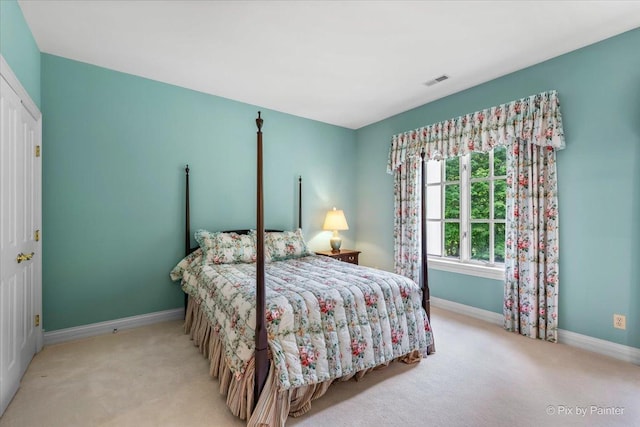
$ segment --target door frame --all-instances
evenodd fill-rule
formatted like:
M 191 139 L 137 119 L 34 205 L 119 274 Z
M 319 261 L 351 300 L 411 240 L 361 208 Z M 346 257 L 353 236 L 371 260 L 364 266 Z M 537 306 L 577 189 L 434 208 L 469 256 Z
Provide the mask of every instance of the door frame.
M 0 74 L 19 97 L 22 104 L 30 115 L 36 120 L 36 129 L 41 150 L 41 160 L 43 153 L 42 122 L 42 115 L 39 109 L 19 80 L 7 62 L 2 54 L 0 54 Z M 36 353 L 42 350 L 44 340 L 44 336 L 42 308 L 42 236 L 39 244 L 40 256 L 36 258 L 39 264 L 36 269 L 37 273 L 37 284 L 34 288 L 36 292 L 35 298 L 36 310 L 40 315 L 40 324 L 36 329 Z M 42 211 L 42 159 L 40 165 L 40 196 L 36 206 L 40 209 L 40 235 L 43 235 L 42 224 L 43 220 Z
M 30 363 L 33 356 L 41 350 L 43 345 L 42 288 L 42 239 L 31 234 L 31 239 L 35 240 L 33 248 L 39 252 L 39 256 L 33 259 L 31 279 L 31 297 L 29 303 L 33 311 L 29 310 L 25 313 L 16 313 L 28 327 L 28 338 L 19 345 L 15 343 L 10 345 L 16 345 L 9 361 L 0 356 L 0 380 L 3 384 L 0 390 L 0 416 L 2 415 L 15 395 L 28 365 L 24 366 L 27 356 Z M 0 53 L 0 74 L 4 89 L 13 93 L 6 95 L 20 117 L 18 126 L 25 127 L 25 119 L 29 118 L 29 134 L 35 133 L 35 141 L 29 141 L 29 144 L 35 143 L 35 149 L 31 155 L 37 158 L 31 163 L 34 168 L 32 176 L 34 180 L 33 184 L 39 188 L 38 193 L 34 195 L 33 204 L 31 208 L 37 219 L 33 224 L 32 234 L 39 229 L 42 237 L 42 116 L 40 111 L 9 66 L 4 57 Z M 0 331 L 2 342 L 10 342 L 12 335 L 15 331 L 10 327 L 6 330 Z M 7 254 L 3 252 L 3 264 L 7 259 Z M 23 152 L 22 156 L 30 156 L 28 152 Z M 19 310 L 20 305 L 14 306 L 15 310 Z M 24 297 L 28 296 L 30 292 L 24 292 Z M 11 140 L 9 143 L 20 142 Z M 16 328 L 21 324 L 14 324 Z M 31 314 L 37 317 L 30 318 Z M 17 134 L 12 137 L 21 136 Z M 15 353 L 19 348 L 19 353 Z

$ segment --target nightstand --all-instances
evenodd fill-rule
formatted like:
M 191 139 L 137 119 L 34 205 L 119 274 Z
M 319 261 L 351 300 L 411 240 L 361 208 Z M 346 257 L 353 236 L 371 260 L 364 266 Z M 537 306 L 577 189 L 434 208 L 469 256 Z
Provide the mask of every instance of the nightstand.
M 315 252 L 317 255 L 326 256 L 345 262 L 354 264 L 358 265 L 358 258 L 360 251 L 351 250 L 343 249 L 338 252 L 326 251 L 319 251 Z

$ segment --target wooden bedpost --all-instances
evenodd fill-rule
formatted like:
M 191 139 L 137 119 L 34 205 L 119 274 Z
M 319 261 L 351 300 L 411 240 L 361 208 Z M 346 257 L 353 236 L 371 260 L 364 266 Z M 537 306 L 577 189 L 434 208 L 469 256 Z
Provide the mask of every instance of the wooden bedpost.
M 189 168 L 188 163 L 185 168 L 185 179 L 186 177 L 185 186 L 186 186 L 185 191 L 185 257 L 189 255 L 191 251 L 190 242 L 190 212 L 189 189 Z M 185 319 L 186 317 L 187 308 L 188 302 L 188 295 L 186 292 L 184 295 L 184 299 Z
M 427 216 L 426 191 L 426 164 L 425 153 L 424 149 L 421 153 L 422 164 L 421 167 L 421 247 L 421 260 L 420 285 L 423 290 L 423 299 L 422 303 L 429 320 L 431 319 L 430 312 L 430 293 L 428 279 L 427 243 Z M 435 352 L 435 346 L 433 343 L 428 349 L 428 354 Z
M 190 253 L 190 213 L 189 188 L 189 173 L 190 171 L 188 163 L 185 168 L 185 179 L 186 177 L 185 184 L 186 185 L 185 192 L 185 256 L 188 256 Z
M 298 197 L 299 195 L 298 204 L 298 228 L 302 228 L 302 178 L 303 177 L 299 176 L 298 183 L 299 188 L 298 189 Z
M 257 251 L 256 268 L 256 319 L 255 342 L 255 367 L 254 390 L 254 409 L 266 382 L 269 366 L 267 332 L 265 318 L 265 275 L 264 252 L 264 217 L 263 194 L 263 169 L 262 130 L 263 120 L 260 116 L 260 111 L 256 120 L 257 130 L 257 213 L 256 236 Z

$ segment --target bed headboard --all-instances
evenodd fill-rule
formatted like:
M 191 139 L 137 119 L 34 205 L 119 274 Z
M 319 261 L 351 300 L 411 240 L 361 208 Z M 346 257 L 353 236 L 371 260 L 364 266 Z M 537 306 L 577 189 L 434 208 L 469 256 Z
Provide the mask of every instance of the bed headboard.
M 185 257 L 199 248 L 197 247 L 191 247 L 191 241 L 190 212 L 189 187 L 189 178 L 190 170 L 189 165 L 186 165 L 185 170 L 185 249 Z M 302 228 L 302 179 L 300 175 L 298 178 L 298 228 Z M 234 232 L 240 234 L 248 234 L 249 229 L 242 229 L 240 230 L 226 230 L 223 232 Z M 270 229 L 266 229 L 265 232 L 278 232 L 283 230 Z

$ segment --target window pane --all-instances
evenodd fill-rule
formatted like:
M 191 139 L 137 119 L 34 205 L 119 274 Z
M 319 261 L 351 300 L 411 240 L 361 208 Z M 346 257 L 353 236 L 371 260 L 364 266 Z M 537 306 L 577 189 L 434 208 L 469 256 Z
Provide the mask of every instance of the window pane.
M 447 159 L 445 168 L 446 172 L 446 181 L 456 181 L 460 179 L 460 166 L 459 157 L 454 157 L 456 158 Z
M 506 205 L 506 180 L 495 180 L 494 183 L 494 219 L 505 219 Z
M 429 255 L 442 256 L 442 223 L 438 221 L 427 221 L 427 252 Z
M 489 153 L 471 153 L 470 163 L 471 167 L 471 178 L 485 178 L 490 176 L 489 159 Z
M 477 260 L 490 261 L 490 256 L 489 248 L 490 242 L 490 231 L 489 233 L 490 225 L 487 223 L 475 223 L 471 225 L 471 259 Z
M 506 176 L 506 151 L 505 147 L 498 147 L 494 149 L 494 176 Z
M 489 185 L 490 185 L 489 181 L 483 181 L 481 182 L 475 182 L 471 184 L 471 219 L 489 219 L 490 208 Z
M 459 184 L 454 184 L 450 185 L 445 185 L 445 219 L 459 219 L 460 192 L 460 188 Z
M 427 208 L 427 219 L 441 219 L 442 215 L 441 185 L 434 185 L 432 186 L 427 186 L 426 198 Z
M 505 255 L 505 223 L 496 223 L 495 226 L 494 246 L 495 248 L 494 252 L 495 256 L 495 263 L 503 263 Z
M 460 256 L 460 241 L 459 229 L 460 231 L 459 223 L 445 223 L 445 237 L 444 246 L 445 256 L 459 258 Z
M 442 180 L 442 170 L 440 161 L 434 160 L 428 160 L 427 163 L 427 174 L 426 181 L 429 185 L 429 183 L 440 183 Z

